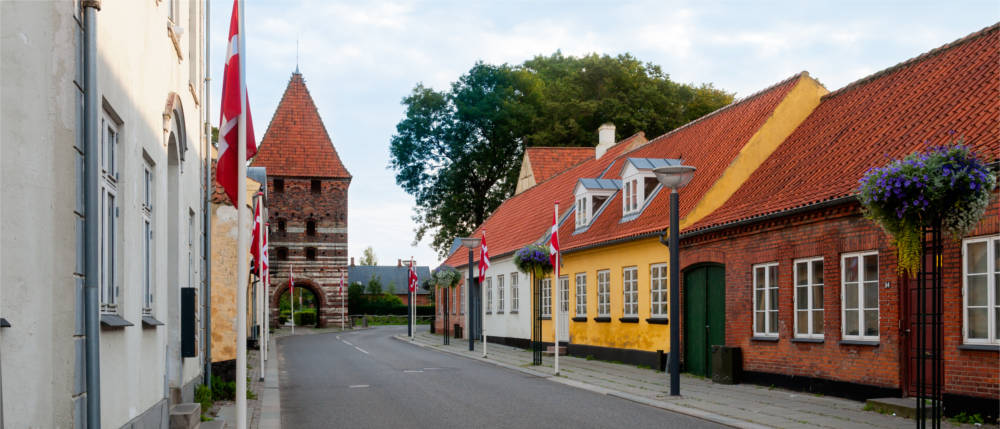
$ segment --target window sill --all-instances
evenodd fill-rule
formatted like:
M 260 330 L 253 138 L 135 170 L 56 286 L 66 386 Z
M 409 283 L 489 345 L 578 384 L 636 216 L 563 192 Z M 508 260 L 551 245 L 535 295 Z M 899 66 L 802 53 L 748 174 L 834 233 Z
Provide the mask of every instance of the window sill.
M 540 320 L 550 320 L 552 319 L 551 316 L 540 316 Z
M 958 346 L 958 350 L 986 351 L 1000 351 L 1000 345 L 996 344 L 962 344 Z
M 876 347 L 880 346 L 880 342 L 873 340 L 842 340 L 838 342 L 841 345 L 849 345 L 868 346 L 872 346 Z
M 668 325 L 669 323 L 669 318 L 663 317 L 657 317 L 655 318 L 649 318 L 645 319 L 648 324 L 659 324 Z
M 134 324 L 115 314 L 101 314 L 100 319 L 101 327 L 108 329 L 116 329 L 134 326 Z
M 611 318 L 609 317 L 594 317 L 593 320 L 594 322 L 603 323 L 607 323 L 611 321 Z
M 494 314 L 501 315 L 505 314 L 504 313 L 503 311 L 498 311 Z
M 159 321 L 153 317 L 148 315 L 144 315 L 141 322 L 144 329 L 153 328 L 164 325 L 164 323 Z
M 4 318 L 0 318 L 0 328 L 7 328 L 11 327 L 11 325 L 8 320 Z
M 623 323 L 638 323 L 639 320 L 638 317 L 622 317 L 618 319 L 620 320 L 619 321 Z
M 822 338 L 792 338 L 790 341 L 794 343 L 823 343 L 826 341 Z
M 585 322 L 589 319 L 585 316 L 578 316 L 572 318 L 572 321 L 577 322 Z
M 778 342 L 780 337 L 776 336 L 770 337 L 758 336 L 753 336 L 752 338 L 751 336 L 751 341 L 768 342 Z
M 519 314 L 518 311 L 514 310 L 513 310 L 508 313 L 509 314 Z

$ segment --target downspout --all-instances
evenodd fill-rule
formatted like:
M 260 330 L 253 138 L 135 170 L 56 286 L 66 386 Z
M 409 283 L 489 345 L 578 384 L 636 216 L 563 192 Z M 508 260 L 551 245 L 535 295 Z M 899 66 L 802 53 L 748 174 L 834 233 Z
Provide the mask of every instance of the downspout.
M 100 0 L 82 0 L 84 18 L 84 56 L 85 76 L 84 113 L 84 149 L 85 178 L 84 188 L 85 210 L 85 280 L 85 320 L 86 390 L 87 394 L 86 403 L 87 428 L 95 429 L 101 427 L 101 398 L 99 350 L 99 286 L 98 281 L 100 246 L 99 235 L 99 186 L 98 182 L 99 168 L 98 127 L 97 30 L 97 14 L 101 6 Z
M 203 99 L 204 119 L 204 148 L 203 152 L 204 160 L 204 199 L 203 203 L 204 247 L 204 291 L 203 295 L 205 312 L 203 319 L 205 336 L 205 360 L 203 374 L 204 378 L 203 383 L 211 389 L 212 373 L 211 336 L 211 196 L 213 192 L 211 162 L 211 141 L 210 66 L 211 61 L 210 56 L 210 0 L 205 0 L 204 7 L 205 22 L 204 27 L 205 50 L 203 58 L 205 62 Z

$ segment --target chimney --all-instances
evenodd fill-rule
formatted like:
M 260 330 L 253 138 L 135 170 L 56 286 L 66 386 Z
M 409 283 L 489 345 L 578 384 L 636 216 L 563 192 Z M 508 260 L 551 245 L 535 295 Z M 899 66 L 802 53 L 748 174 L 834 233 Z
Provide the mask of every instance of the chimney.
M 355 266 L 355 259 L 356 258 L 352 257 L 350 259 L 350 266 Z
M 605 123 L 598 128 L 599 142 L 596 148 L 596 158 L 598 159 L 602 157 L 607 150 L 615 144 L 615 132 L 616 128 L 613 123 Z
M 402 267 L 402 259 L 398 259 L 397 266 L 398 267 Z

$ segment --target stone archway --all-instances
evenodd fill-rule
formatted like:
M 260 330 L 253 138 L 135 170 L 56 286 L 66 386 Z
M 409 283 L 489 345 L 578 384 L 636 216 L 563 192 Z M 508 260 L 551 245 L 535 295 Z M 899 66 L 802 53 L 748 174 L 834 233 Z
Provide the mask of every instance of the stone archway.
M 316 308 L 317 320 L 316 327 L 324 327 L 327 325 L 327 318 L 323 316 L 328 310 L 326 294 L 322 288 L 316 284 L 313 280 L 305 278 L 295 278 L 294 283 L 296 288 L 302 288 L 309 291 L 314 296 Z M 285 294 L 289 292 L 289 286 L 287 280 L 276 284 L 272 284 L 270 288 L 271 292 L 270 301 L 270 322 L 272 326 L 279 326 L 280 306 L 280 298 Z

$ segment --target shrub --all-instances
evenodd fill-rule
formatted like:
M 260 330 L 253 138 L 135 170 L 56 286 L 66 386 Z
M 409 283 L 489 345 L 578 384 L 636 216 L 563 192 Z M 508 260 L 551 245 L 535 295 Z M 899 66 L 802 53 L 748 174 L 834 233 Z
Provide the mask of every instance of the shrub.
M 198 385 L 195 391 L 194 397 L 194 401 L 201 404 L 202 415 L 204 416 L 212 406 L 214 401 L 212 397 L 213 395 L 212 389 L 205 385 Z
M 212 399 L 216 401 L 221 400 L 235 400 L 235 381 L 224 381 L 220 376 L 212 375 Z
M 295 325 L 300 326 L 315 325 L 317 317 L 315 311 L 308 311 L 296 312 L 294 317 Z

